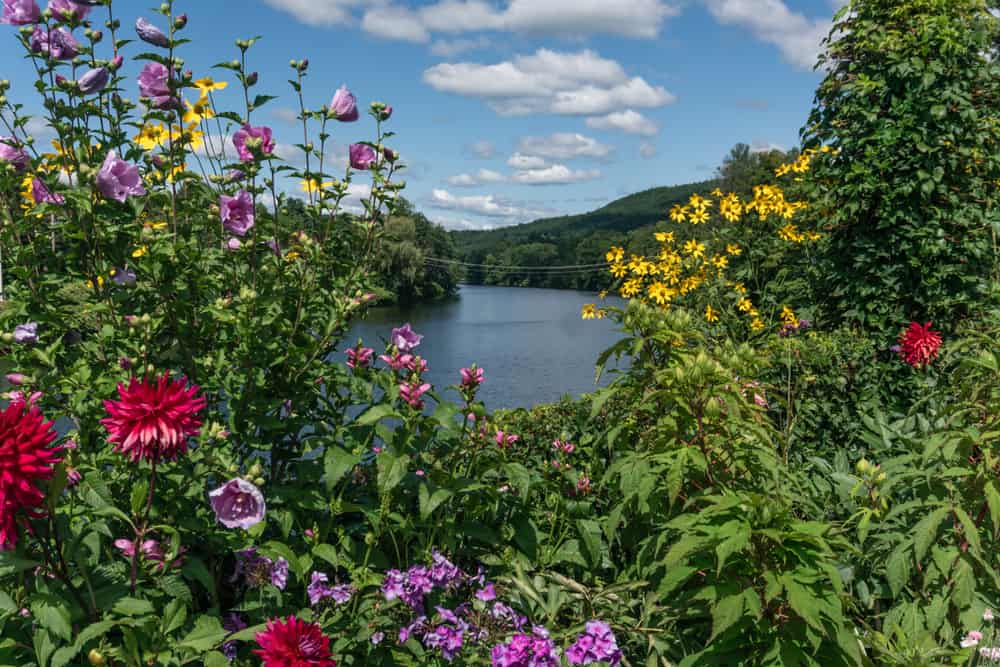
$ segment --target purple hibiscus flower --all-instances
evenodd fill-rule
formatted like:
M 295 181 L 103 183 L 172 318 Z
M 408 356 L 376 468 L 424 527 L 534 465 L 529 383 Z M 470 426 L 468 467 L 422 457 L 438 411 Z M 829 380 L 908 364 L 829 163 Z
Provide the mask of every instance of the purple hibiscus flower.
M 124 203 L 129 196 L 141 196 L 146 194 L 137 166 L 128 163 L 118 157 L 116 151 L 110 150 L 107 155 L 96 177 L 97 187 L 101 194 L 107 198 Z
M 236 478 L 209 493 L 210 501 L 213 509 L 219 521 L 228 528 L 241 528 L 245 530 L 259 523 L 264 519 L 266 508 L 264 496 L 256 486 L 241 478 Z
M 235 197 L 225 195 L 221 195 L 219 202 L 221 220 L 225 229 L 238 236 L 245 236 L 254 225 L 255 215 L 253 198 L 248 191 L 240 190 Z

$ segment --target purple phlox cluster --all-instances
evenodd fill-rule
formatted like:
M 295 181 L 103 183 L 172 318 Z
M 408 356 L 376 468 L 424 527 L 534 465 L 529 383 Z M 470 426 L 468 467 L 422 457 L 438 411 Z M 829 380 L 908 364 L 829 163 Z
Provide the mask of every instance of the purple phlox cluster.
M 387 600 L 400 599 L 411 608 L 419 612 L 424 609 L 424 597 L 434 590 L 434 583 L 430 576 L 430 571 L 426 566 L 416 565 L 404 572 L 394 569 L 390 570 L 386 573 L 382 588 L 382 592 Z
M 17 25 L 26 25 L 38 23 L 41 17 L 41 11 L 35 0 L 2 0 L 2 4 L 0 4 L 0 24 Z
M 476 591 L 475 596 L 477 599 L 488 602 L 494 600 L 496 597 L 496 593 L 494 584 L 487 581 L 483 587 Z
M 811 323 L 809 320 L 801 319 L 796 323 L 785 323 L 779 331 L 779 336 L 786 337 L 806 330 L 811 327 Z
M 48 56 L 56 60 L 69 60 L 79 55 L 79 44 L 70 31 L 64 28 L 49 29 L 43 26 L 36 26 L 29 40 L 29 45 L 33 53 Z
M 332 600 L 338 605 L 344 604 L 349 601 L 355 592 L 354 587 L 349 584 L 340 584 L 332 586 L 329 585 L 329 580 L 326 574 L 319 572 L 313 572 L 311 576 L 311 581 L 307 588 L 307 593 L 309 597 L 311 606 L 315 606 L 325 600 Z
M 53 204 L 60 205 L 65 203 L 64 197 L 59 194 L 51 192 L 42 180 L 36 177 L 32 181 L 32 199 L 37 204 Z
M 370 639 L 371 643 L 375 646 L 379 645 L 384 639 L 385 633 L 381 631 L 377 631 L 371 635 Z
M 586 623 L 585 630 L 566 651 L 566 657 L 570 664 L 588 665 L 598 663 L 606 663 L 613 666 L 618 665 L 623 657 L 611 629 L 605 622 L 594 620 Z
M 236 552 L 236 566 L 230 582 L 235 583 L 242 578 L 249 587 L 257 587 L 268 583 L 283 591 L 287 584 L 289 564 L 286 559 L 279 557 L 275 562 L 265 556 L 258 554 L 255 546 Z
M 468 580 L 468 576 L 463 572 L 446 557 L 435 549 L 432 554 L 432 565 L 430 571 L 430 577 L 435 586 L 444 589 L 453 589 L 458 587 Z
M 519 631 L 526 625 L 528 620 L 525 616 L 518 613 L 512 608 L 502 602 L 496 601 L 490 610 L 490 615 L 499 622 Z
M 392 329 L 390 337 L 390 344 L 395 346 L 399 352 L 404 353 L 409 352 L 420 345 L 424 335 L 418 334 L 412 330 L 410 323 L 406 323 L 401 327 Z
M 509 642 L 495 645 L 491 651 L 492 667 L 556 667 L 560 664 L 559 651 L 546 629 L 539 626 L 533 626 L 531 634 L 516 634 Z
M 248 627 L 245 621 L 237 613 L 228 613 L 223 620 L 223 629 L 232 634 L 240 631 Z M 237 655 L 238 643 L 235 641 L 227 641 L 222 646 L 222 652 L 230 662 L 234 661 Z
M 473 630 L 465 620 L 460 618 L 452 611 L 442 607 L 436 607 L 438 614 L 442 619 L 441 623 L 424 633 L 423 642 L 426 648 L 440 650 L 444 658 L 449 661 L 453 660 L 461 650 L 467 633 Z

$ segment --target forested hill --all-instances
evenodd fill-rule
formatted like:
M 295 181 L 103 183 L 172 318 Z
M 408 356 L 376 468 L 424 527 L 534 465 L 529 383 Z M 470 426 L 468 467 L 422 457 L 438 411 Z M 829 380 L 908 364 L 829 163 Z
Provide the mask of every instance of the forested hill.
M 626 196 L 588 213 L 542 219 L 524 224 L 485 231 L 456 231 L 451 233 L 459 256 L 467 263 L 488 265 L 488 268 L 469 267 L 464 280 L 470 283 L 584 289 L 602 289 L 610 282 L 606 271 L 555 272 L 538 270 L 512 269 L 506 267 L 546 267 L 595 264 L 603 262 L 606 251 L 612 245 L 632 246 L 631 238 L 637 235 L 648 235 L 649 229 L 664 218 L 673 204 L 686 202 L 693 192 L 706 193 L 718 186 L 718 180 L 707 180 L 702 182 L 655 188 Z

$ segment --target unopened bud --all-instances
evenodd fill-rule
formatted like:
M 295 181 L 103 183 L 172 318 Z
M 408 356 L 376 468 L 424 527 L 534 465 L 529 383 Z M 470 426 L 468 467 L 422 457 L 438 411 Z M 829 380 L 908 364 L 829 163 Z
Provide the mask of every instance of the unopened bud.
M 175 18 L 174 25 L 175 29 L 181 30 L 186 26 L 188 21 L 188 17 L 186 13 L 183 13 Z
M 124 58 L 120 55 L 116 55 L 112 60 L 110 64 L 112 69 L 112 70 L 116 71 L 121 68 L 124 62 Z
M 6 379 L 11 385 L 16 386 L 20 386 L 24 384 L 28 379 L 25 375 L 18 373 L 12 373 L 5 375 Z
M 103 32 L 99 30 L 94 30 L 89 38 L 95 43 L 102 41 L 103 37 Z
M 246 82 L 249 87 L 257 84 L 258 80 L 258 72 L 254 71 L 246 77 Z
M 95 667 L 100 667 L 106 664 L 106 660 L 104 656 L 101 652 L 96 649 L 92 649 L 88 654 L 88 662 Z
M 307 59 L 303 59 L 299 64 L 299 68 L 298 66 L 299 71 L 303 71 L 303 72 L 307 70 L 309 65 L 309 60 Z
M 265 479 L 261 477 L 256 477 L 253 481 L 256 486 L 261 487 L 265 485 L 266 481 Z

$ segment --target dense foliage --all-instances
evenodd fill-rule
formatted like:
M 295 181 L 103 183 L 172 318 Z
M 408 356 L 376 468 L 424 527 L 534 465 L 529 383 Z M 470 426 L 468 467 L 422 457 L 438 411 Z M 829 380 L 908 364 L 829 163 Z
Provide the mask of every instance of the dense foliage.
M 291 61 L 303 131 L 303 169 L 278 159 L 270 129 L 252 123 L 269 96 L 255 94 L 251 39 L 237 41 L 238 58 L 217 66 L 244 94 L 240 111 L 217 109 L 213 93 L 228 84 L 177 68 L 187 18 L 166 2 L 156 20 L 140 19 L 134 29 L 146 52 L 122 37 L 109 5 L 52 0 L 45 15 L 32 0 L 3 0 L 2 20 L 21 25 L 20 41 L 39 71 L 36 89 L 57 143 L 43 154 L 24 131 L 29 121 L 7 81 L 0 102 L 0 245 L 3 273 L 0 340 L 7 389 L 0 415 L 0 664 L 46 667 L 71 665 L 494 665 L 929 665 L 998 662 L 1000 498 L 1000 355 L 995 252 L 952 268 L 958 285 L 982 284 L 982 299 L 959 305 L 929 289 L 906 297 L 944 322 L 910 321 L 892 300 L 864 330 L 821 299 L 829 284 L 809 284 L 810 267 L 832 267 L 855 247 L 819 222 L 849 142 L 780 157 L 733 151 L 711 192 L 652 191 L 574 221 L 629 302 L 621 308 L 590 304 L 583 315 L 615 319 L 623 337 L 597 361 L 628 358 L 611 385 L 579 400 L 493 415 L 476 396 L 491 372 L 473 365 L 456 370 L 452 387 L 430 386 L 419 333 L 406 324 L 388 331 L 382 351 L 340 338 L 383 289 L 418 298 L 449 291 L 456 276 L 425 261 L 450 251 L 449 242 L 401 198 L 387 104 L 370 104 L 371 139 L 350 145 L 350 170 L 338 180 L 323 162 L 331 134 L 353 132 L 361 113 L 346 86 L 320 107 L 306 106 L 308 61 Z M 944 27 L 974 5 L 907 0 L 895 16 L 915 35 L 927 21 Z M 515 235 L 564 229 L 566 220 L 469 239 L 506 239 L 540 262 L 564 257 L 544 240 Z M 599 248 L 600 234 L 628 230 L 629 206 L 663 196 L 663 208 L 638 221 L 637 248 Z M 913 189 L 857 158 L 850 166 L 902 207 Z M 990 56 L 980 42 L 951 31 L 964 59 L 977 67 Z M 362 177 L 370 189 L 360 212 L 343 211 L 342 199 Z M 988 202 L 956 196 L 953 212 L 981 221 Z M 882 0 L 853 0 L 847 21 L 890 7 Z M 920 245 L 927 229 L 899 225 L 899 243 Z M 942 68 L 942 87 L 965 81 L 966 71 Z M 993 123 L 997 112 L 984 107 L 961 118 Z M 289 180 L 307 193 L 301 202 L 282 194 Z M 885 272 L 906 271 L 892 254 L 880 263 Z M 90 28 L 105 11 L 109 41 Z M 138 103 L 127 69 L 140 64 Z M 742 174 L 771 178 L 776 182 L 741 185 Z M 910 121 L 936 127 L 934 113 Z

